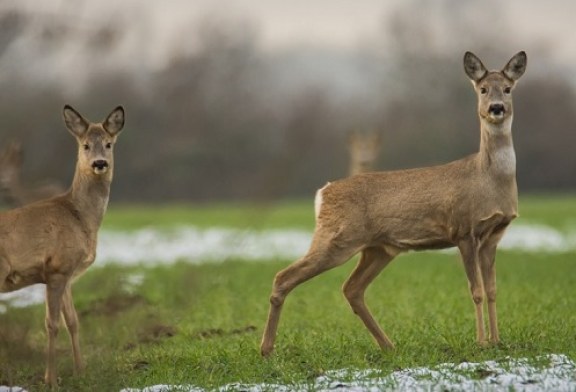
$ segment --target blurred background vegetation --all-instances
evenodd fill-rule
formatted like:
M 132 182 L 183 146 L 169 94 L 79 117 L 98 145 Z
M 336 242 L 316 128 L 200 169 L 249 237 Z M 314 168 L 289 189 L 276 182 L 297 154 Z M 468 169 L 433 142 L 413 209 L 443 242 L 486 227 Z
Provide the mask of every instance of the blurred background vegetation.
M 147 1 L 103 2 L 53 0 L 45 1 L 3 1 L 0 5 L 0 149 L 11 140 L 21 140 L 24 151 L 24 180 L 31 183 L 52 179 L 68 185 L 74 170 L 75 143 L 64 129 L 60 115 L 62 106 L 68 102 L 91 120 L 102 118 L 116 105 L 125 105 L 128 122 L 116 148 L 116 179 L 111 197 L 118 202 L 161 202 L 223 200 L 268 200 L 293 197 L 308 197 L 327 181 L 347 175 L 348 158 L 345 141 L 352 130 L 380 132 L 382 147 L 377 167 L 384 170 L 436 164 L 460 158 L 477 150 L 479 134 L 475 95 L 462 69 L 462 54 L 469 49 L 481 57 L 489 68 L 501 68 L 516 51 L 527 50 L 529 67 L 515 92 L 514 136 L 517 153 L 519 186 L 521 191 L 574 191 L 576 167 L 576 105 L 574 51 L 567 43 L 574 42 L 574 30 L 570 16 L 576 13 L 576 5 L 569 1 L 556 1 L 554 7 L 521 1 L 415 0 L 365 3 L 320 0 L 313 2 L 246 1 L 228 2 Z M 287 25 L 302 31 L 298 39 L 273 40 L 271 30 Z M 340 37 L 313 33 L 316 24 L 347 32 L 349 40 L 339 45 Z M 348 11 L 350 7 L 370 7 L 372 28 L 353 28 L 369 20 Z M 275 17 L 286 25 L 271 23 L 261 6 L 269 11 L 277 5 Z

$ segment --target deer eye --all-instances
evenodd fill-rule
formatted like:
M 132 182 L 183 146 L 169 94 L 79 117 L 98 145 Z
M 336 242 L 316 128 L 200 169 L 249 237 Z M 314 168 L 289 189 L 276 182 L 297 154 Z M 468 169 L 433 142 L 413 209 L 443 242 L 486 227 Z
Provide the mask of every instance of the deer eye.
M 487 93 L 487 89 L 485 87 L 481 87 L 480 89 L 480 93 L 483 95 Z
M 504 89 L 504 93 L 506 94 L 510 94 L 511 92 L 511 87 L 507 87 L 505 88 Z
M 110 149 L 111 147 L 111 143 L 106 143 L 105 147 L 107 148 L 105 149 Z
M 83 147 L 84 150 L 87 151 L 91 148 L 89 146 L 88 144 L 84 144 Z

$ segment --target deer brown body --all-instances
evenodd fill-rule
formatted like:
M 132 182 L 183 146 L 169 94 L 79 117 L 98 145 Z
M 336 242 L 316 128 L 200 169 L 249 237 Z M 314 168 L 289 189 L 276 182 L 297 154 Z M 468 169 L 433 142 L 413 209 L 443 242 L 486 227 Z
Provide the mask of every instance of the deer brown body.
M 28 186 L 23 183 L 21 177 L 22 167 L 23 161 L 22 157 L 23 153 L 21 144 L 17 142 L 11 142 L 4 150 L 0 157 L 0 193 L 8 206 L 15 207 L 20 206 L 61 194 L 65 190 L 57 184 L 51 182 L 36 186 Z
M 113 145 L 124 124 L 124 110 L 119 106 L 101 123 L 90 123 L 69 106 L 65 106 L 63 114 L 66 125 L 78 141 L 78 158 L 72 186 L 65 194 L 0 213 L 0 292 L 7 292 L 40 282 L 46 285 L 46 327 L 48 339 L 46 376 L 45 381 L 53 386 L 57 383 L 55 359 L 55 341 L 58 333 L 60 316 L 63 315 L 71 339 L 76 371 L 81 370 L 84 366 L 79 347 L 78 318 L 73 304 L 71 287 L 73 280 L 84 272 L 94 261 L 96 254 L 97 234 L 107 206 L 113 172 Z
M 266 356 L 272 352 L 283 303 L 287 295 L 298 285 L 327 270 L 342 264 L 361 251 L 360 262 L 343 287 L 345 297 L 382 349 L 394 347 L 392 343 L 373 318 L 364 301 L 365 289 L 396 255 L 404 251 L 456 247 L 460 250 L 476 312 L 476 337 L 478 342 L 484 344 L 487 340 L 484 329 L 483 307 L 484 297 L 488 300 L 490 342 L 499 342 L 496 314 L 495 254 L 497 245 L 509 223 L 517 216 L 517 188 L 515 176 L 515 156 L 511 135 L 512 113 L 511 91 L 517 79 L 525 72 L 526 54 L 521 52 L 514 56 L 502 71 L 488 71 L 477 57 L 467 51 L 464 60 L 464 67 L 477 92 L 481 137 L 479 152 L 465 158 L 443 165 L 417 169 L 359 174 L 345 179 L 329 183 L 317 192 L 315 203 L 316 225 L 310 249 L 305 256 L 276 275 L 270 300 L 270 310 L 261 345 L 261 353 Z

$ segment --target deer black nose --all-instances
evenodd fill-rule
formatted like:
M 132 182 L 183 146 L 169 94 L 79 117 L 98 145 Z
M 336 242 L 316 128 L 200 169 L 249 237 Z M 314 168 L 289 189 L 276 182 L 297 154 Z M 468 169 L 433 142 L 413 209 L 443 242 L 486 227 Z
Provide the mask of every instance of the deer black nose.
M 503 104 L 499 103 L 494 103 L 489 106 L 489 110 L 488 111 L 493 114 L 498 115 L 506 111 Z
M 108 167 L 108 162 L 105 160 L 97 160 L 92 163 L 92 167 L 101 170 L 107 167 Z

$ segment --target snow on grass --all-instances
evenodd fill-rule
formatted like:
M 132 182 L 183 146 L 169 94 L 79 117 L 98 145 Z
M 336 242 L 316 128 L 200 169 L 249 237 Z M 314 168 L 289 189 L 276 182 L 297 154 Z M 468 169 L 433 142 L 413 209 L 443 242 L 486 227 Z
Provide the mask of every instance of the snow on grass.
M 180 260 L 185 260 L 192 263 L 221 262 L 232 259 L 258 260 L 262 261 L 274 259 L 293 260 L 305 254 L 311 241 L 312 232 L 300 230 L 279 230 L 257 231 L 222 228 L 199 229 L 194 227 L 187 226 L 168 230 L 144 229 L 131 232 L 103 231 L 100 235 L 98 250 L 98 264 L 113 262 L 123 264 L 149 264 L 170 263 Z M 499 249 L 530 252 L 564 252 L 576 249 L 576 233 L 564 233 L 545 225 L 512 225 L 507 231 L 499 246 Z
M 478 363 L 465 362 L 460 364 L 446 363 L 435 366 L 404 369 L 385 375 L 381 370 L 373 369 L 358 370 L 348 369 L 328 371 L 323 375 L 308 383 L 299 383 L 286 385 L 278 384 L 254 384 L 232 383 L 210 390 L 219 392 L 230 391 L 259 392 L 268 391 L 299 392 L 316 391 L 320 392 L 337 391 L 367 392 L 388 391 L 442 392 L 447 391 L 483 391 L 497 392 L 517 391 L 530 392 L 547 391 L 566 392 L 576 390 L 576 364 L 564 354 L 550 354 L 531 359 L 523 358 L 519 359 L 507 358 L 501 361 L 492 360 Z M 174 391 L 197 392 L 205 392 L 209 391 L 193 385 L 173 385 L 166 384 L 146 387 L 142 389 L 132 388 L 124 388 L 119 392 L 170 392 Z M 0 386 L 0 392 L 26 392 L 24 388 Z
M 377 370 L 348 370 L 330 371 L 310 384 L 284 385 L 263 384 L 259 385 L 232 384 L 219 387 L 217 391 L 240 390 L 255 392 L 270 390 L 286 391 L 329 390 L 366 391 L 392 390 L 435 391 L 459 390 L 472 391 L 572 391 L 576 390 L 576 365 L 564 355 L 550 355 L 538 359 L 538 363 L 548 362 L 548 366 L 538 367 L 527 359 L 508 359 L 502 362 L 490 361 L 478 363 L 444 364 L 430 368 L 405 369 L 386 376 Z M 222 262 L 231 259 L 259 260 L 282 259 L 292 260 L 302 256 L 308 248 L 311 238 L 311 232 L 296 230 L 245 231 L 235 229 L 219 228 L 200 229 L 193 227 L 182 227 L 168 230 L 143 229 L 131 232 L 103 231 L 100 234 L 96 266 L 110 263 L 147 265 L 172 263 L 182 259 L 191 263 Z M 576 250 L 576 234 L 561 232 L 551 227 L 539 225 L 511 225 L 498 249 L 527 252 L 564 252 Z M 0 294 L 0 313 L 5 312 L 8 306 L 21 307 L 44 302 L 44 285 L 35 285 L 15 292 Z M 178 390 L 198 392 L 204 390 L 194 386 L 157 385 L 143 389 L 124 389 L 123 392 L 160 392 Z M 142 283 L 142 275 L 136 275 L 126 281 L 126 289 L 130 291 Z M 26 392 L 23 388 L 0 386 L 0 392 Z
M 193 227 L 187 226 L 166 230 L 146 229 L 130 232 L 104 231 L 100 233 L 98 251 L 98 263 L 145 264 L 171 263 L 180 260 L 185 260 L 192 263 L 215 262 L 221 262 L 231 259 L 262 260 L 279 259 L 292 259 L 303 255 L 309 246 L 311 238 L 311 233 L 306 231 L 290 230 L 250 231 L 225 228 L 216 228 L 200 229 Z
M 305 254 L 311 241 L 311 232 L 300 230 L 277 230 L 257 231 L 226 228 L 215 228 L 201 229 L 191 226 L 186 226 L 165 230 L 147 228 L 129 232 L 102 230 L 99 235 L 96 265 L 112 263 L 127 265 L 144 265 L 167 264 L 182 260 L 191 263 L 222 262 L 232 259 L 239 259 L 260 261 L 273 260 L 294 260 Z M 499 246 L 499 249 L 528 252 L 564 252 L 576 250 L 576 233 L 565 233 L 544 225 L 512 225 L 507 231 Z M 20 307 L 42 303 L 44 299 L 44 285 L 34 285 L 15 292 L 0 294 L 0 313 L 6 312 L 7 306 Z M 134 288 L 142 278 L 135 278 L 135 282 L 126 282 Z
M 5 313 L 8 307 L 8 306 L 15 307 L 24 307 L 32 305 L 44 303 L 45 295 L 45 286 L 38 283 L 37 285 L 29 286 L 13 292 L 4 293 L 0 293 L 0 313 Z
M 27 392 L 26 390 L 20 387 L 15 386 L 15 387 L 0 386 L 0 392 Z
M 317 378 L 311 383 L 286 385 L 272 384 L 249 384 L 235 383 L 222 386 L 213 390 L 220 392 L 238 390 L 249 392 L 276 391 L 317 391 L 321 392 L 336 391 L 371 392 L 384 391 L 414 391 L 419 392 L 440 391 L 523 391 L 527 392 L 546 391 L 555 391 L 559 392 L 576 390 L 576 364 L 565 355 L 553 354 L 532 359 L 517 359 L 507 358 L 502 361 L 487 361 L 479 363 L 446 363 L 431 367 L 422 367 L 397 371 L 387 375 L 376 369 L 356 370 L 345 369 L 326 372 L 323 376 Z M 203 392 L 207 390 L 191 385 L 156 385 L 142 389 L 126 388 L 120 392 L 167 392 L 172 391 Z
M 548 226 L 532 224 L 516 225 L 512 224 L 507 230 L 497 249 L 501 249 L 530 252 L 558 253 L 571 251 L 576 249 L 576 232 L 562 232 Z

